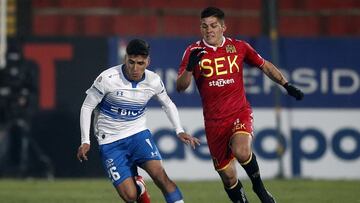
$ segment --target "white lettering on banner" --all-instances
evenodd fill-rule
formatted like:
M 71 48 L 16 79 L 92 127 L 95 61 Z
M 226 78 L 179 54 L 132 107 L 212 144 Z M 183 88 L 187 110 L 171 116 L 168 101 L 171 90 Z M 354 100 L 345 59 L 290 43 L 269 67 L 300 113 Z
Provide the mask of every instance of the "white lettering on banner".
M 355 71 L 350 69 L 338 69 L 330 70 L 325 68 L 321 69 L 319 73 L 314 70 L 314 69 L 303 67 L 295 69 L 290 75 L 287 70 L 281 70 L 285 77 L 290 79 L 294 83 L 306 94 L 310 94 L 315 93 L 319 90 L 322 94 L 326 94 L 330 93 L 336 95 L 350 95 L 355 93 L 360 90 L 360 78 L 359 74 Z M 259 76 L 251 71 L 244 71 L 244 76 L 245 80 L 251 79 L 251 82 L 245 82 L 247 93 L 252 94 L 257 94 L 262 93 L 257 90 L 262 88 L 259 83 L 254 83 L 254 77 Z M 273 87 L 277 86 L 277 84 L 270 80 L 267 76 L 263 75 L 263 84 L 262 89 L 264 94 L 270 94 Z M 283 88 L 280 89 L 284 92 Z M 346 84 L 342 84 L 346 82 Z
M 360 179 L 360 174 L 357 172 L 360 167 L 360 127 L 355 119 L 360 113 L 360 109 L 343 110 L 329 109 L 306 109 L 296 110 L 292 109 L 291 111 L 283 110 L 280 117 L 291 119 L 284 119 L 282 123 L 282 131 L 285 137 L 284 172 L 286 177 L 301 177 L 334 179 L 343 178 Z M 163 156 L 164 160 L 164 164 L 171 176 L 177 179 L 215 179 L 219 177 L 214 170 L 212 162 L 206 145 L 202 145 L 194 150 L 191 149 L 182 143 L 175 135 L 161 109 L 149 109 L 148 114 L 148 125 L 151 129 L 160 152 Z M 268 146 L 276 143 L 277 134 L 275 121 L 274 117 L 275 113 L 273 109 L 254 109 L 255 123 L 255 131 L 254 150 L 257 155 L 263 178 L 271 178 L 277 175 L 278 165 L 279 163 L 276 158 L 276 148 Z M 205 142 L 205 134 L 203 125 L 202 112 L 201 108 L 181 108 L 179 111 L 183 125 L 187 132 Z M 239 171 L 243 170 L 239 165 Z M 240 173 L 240 176 L 244 175 L 246 173 Z
M 359 80 L 360 80 L 358 75 L 357 75 L 355 71 L 348 69 L 341 69 L 337 70 L 334 70 L 333 75 L 333 90 L 335 94 L 352 94 L 359 90 L 360 84 Z M 352 83 L 351 85 L 341 85 L 341 79 L 343 79 L 346 78 L 351 79 Z
M 311 94 L 315 93 L 341 95 L 350 95 L 360 91 L 360 76 L 358 72 L 351 68 L 338 68 L 330 69 L 325 67 L 320 69 L 316 69 L 308 67 L 298 67 L 289 73 L 288 70 L 281 70 L 285 77 L 287 78 L 300 88 L 306 94 Z M 277 84 L 272 81 L 258 69 L 254 68 L 244 68 L 244 82 L 247 94 L 270 94 L 273 89 Z M 157 69 L 156 71 L 161 77 L 165 83 L 168 93 L 171 94 L 177 92 L 175 87 L 177 76 L 177 70 L 173 68 L 169 68 L 165 69 Z M 192 94 L 196 92 L 194 80 L 185 92 L 188 94 Z M 209 85 L 219 86 L 217 84 L 221 85 L 222 84 L 215 81 L 211 81 Z M 284 92 L 283 88 L 279 88 Z
M 246 92 L 248 93 L 255 94 L 260 94 L 261 92 L 261 88 L 255 84 L 259 83 L 259 81 L 257 81 L 257 78 L 263 73 L 257 69 L 253 68 L 249 68 L 251 69 L 244 69 L 244 84 L 246 88 Z
M 327 69 L 323 69 L 325 68 L 321 69 L 321 78 L 320 76 L 321 80 L 320 79 L 321 83 L 321 93 L 326 94 L 329 90 L 328 84 L 329 85 L 328 81 L 327 77 L 328 79 L 328 73 Z
M 318 81 L 316 78 L 316 73 L 313 69 L 303 68 L 298 68 L 292 72 L 292 79 L 294 82 L 295 83 L 301 85 L 301 88 L 304 93 L 307 94 L 311 93 L 316 92 L 319 87 Z

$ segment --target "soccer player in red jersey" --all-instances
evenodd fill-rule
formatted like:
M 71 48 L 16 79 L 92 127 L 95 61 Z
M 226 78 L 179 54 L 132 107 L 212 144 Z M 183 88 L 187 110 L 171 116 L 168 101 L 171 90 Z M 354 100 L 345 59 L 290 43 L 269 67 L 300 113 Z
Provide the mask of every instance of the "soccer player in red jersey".
M 251 66 L 257 67 L 271 79 L 285 88 L 290 96 L 295 97 L 297 101 L 302 99 L 304 95 L 301 90 L 290 84 L 279 70 L 270 62 L 264 59 L 247 43 L 240 40 L 224 37 L 224 33 L 226 29 L 224 22 L 224 12 L 218 8 L 212 7 L 208 7 L 202 11 L 201 15 L 200 28 L 203 39 L 194 43 L 187 47 L 183 56 L 179 69 L 177 84 L 177 89 L 179 92 L 184 91 L 190 84 L 193 76 L 201 97 L 203 108 L 203 114 L 205 122 L 205 130 L 208 144 L 215 168 L 219 174 L 229 197 L 233 202 L 248 202 L 241 183 L 237 178 L 234 158 L 242 165 L 252 182 L 253 190 L 263 203 L 276 202 L 272 196 L 265 188 L 260 176 L 259 167 L 255 155 L 252 151 L 253 130 L 252 126 L 253 122 L 252 111 L 251 107 L 246 97 L 243 80 L 243 62 Z

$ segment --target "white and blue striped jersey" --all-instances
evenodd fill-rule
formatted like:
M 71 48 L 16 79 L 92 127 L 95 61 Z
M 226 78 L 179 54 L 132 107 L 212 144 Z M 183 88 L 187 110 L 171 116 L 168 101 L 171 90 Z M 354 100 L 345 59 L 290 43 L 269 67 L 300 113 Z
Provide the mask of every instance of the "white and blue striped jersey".
M 82 143 L 90 143 L 89 135 L 91 118 L 91 113 L 96 106 L 94 121 L 95 134 L 100 145 L 110 143 L 128 137 L 146 129 L 146 106 L 149 100 L 154 96 L 158 99 L 163 107 L 177 134 L 184 131 L 180 123 L 178 112 L 176 107 L 167 94 L 163 83 L 160 77 L 155 73 L 146 69 L 143 78 L 139 81 L 131 81 L 127 79 L 125 74 L 124 65 L 119 65 L 110 68 L 104 71 L 99 75 L 90 88 L 86 91 L 87 97 L 84 102 L 81 111 L 80 120 Z

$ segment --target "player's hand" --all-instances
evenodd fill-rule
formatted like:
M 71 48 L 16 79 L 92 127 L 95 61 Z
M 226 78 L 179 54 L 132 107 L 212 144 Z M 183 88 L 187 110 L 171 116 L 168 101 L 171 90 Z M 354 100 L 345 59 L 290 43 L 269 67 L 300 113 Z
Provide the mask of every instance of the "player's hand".
M 196 48 L 192 50 L 191 50 L 189 58 L 188 64 L 186 68 L 187 71 L 192 72 L 196 65 L 198 65 L 200 60 L 201 60 L 202 56 L 206 53 L 205 52 L 203 48 Z
M 297 101 L 298 100 L 302 100 L 304 96 L 304 93 L 299 89 L 288 82 L 283 85 L 283 86 L 287 91 L 289 95 L 295 97 Z
M 179 139 L 187 145 L 190 145 L 194 150 L 196 146 L 196 145 L 200 145 L 200 141 L 199 139 L 192 136 L 186 133 L 183 132 L 178 134 Z
M 84 161 L 83 160 L 87 161 L 88 159 L 87 157 L 87 153 L 90 149 L 90 144 L 85 143 L 81 145 L 80 145 L 79 149 L 78 147 L 77 157 L 80 162 Z

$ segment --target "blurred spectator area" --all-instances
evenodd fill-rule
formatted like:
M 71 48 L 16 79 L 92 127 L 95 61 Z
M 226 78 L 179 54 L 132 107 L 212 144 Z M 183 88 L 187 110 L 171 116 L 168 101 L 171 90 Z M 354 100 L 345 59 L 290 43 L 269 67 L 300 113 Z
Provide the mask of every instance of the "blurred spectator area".
M 263 0 L 196 0 L 192 1 L 182 0 L 32 0 L 32 33 L 36 36 L 98 36 L 111 35 L 130 36 L 134 35 L 143 36 L 159 36 L 163 37 L 180 36 L 186 37 L 199 35 L 199 16 L 202 9 L 208 6 L 216 6 L 222 8 L 226 13 L 227 34 L 231 36 L 237 35 L 252 36 L 258 36 L 266 34 L 263 13 Z M 360 32 L 360 0 L 278 0 L 279 16 L 279 35 L 284 36 L 358 36 Z

